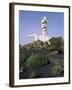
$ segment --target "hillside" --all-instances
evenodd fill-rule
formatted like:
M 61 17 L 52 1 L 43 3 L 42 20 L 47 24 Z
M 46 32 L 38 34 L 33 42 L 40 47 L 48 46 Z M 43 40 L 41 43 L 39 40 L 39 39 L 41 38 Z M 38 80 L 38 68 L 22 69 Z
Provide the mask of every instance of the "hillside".
M 28 45 L 21 46 L 20 44 L 20 79 L 25 78 L 31 78 L 46 77 L 52 77 L 61 76 L 65 75 L 63 74 L 64 70 L 63 72 L 64 64 L 63 66 L 64 62 L 62 61 L 64 61 L 63 46 L 63 41 L 61 37 L 56 37 L 58 38 L 52 38 L 50 41 L 51 44 L 49 46 L 48 42 L 43 42 L 39 40 L 38 41 L 34 41 L 31 43 L 26 44 Z
M 33 41 L 33 42 L 23 46 L 25 47 L 23 48 L 29 49 L 34 48 L 35 49 L 39 49 L 37 48 L 41 49 L 44 48 L 48 48 L 49 45 L 48 42 L 43 42 L 39 40 L 37 41 Z

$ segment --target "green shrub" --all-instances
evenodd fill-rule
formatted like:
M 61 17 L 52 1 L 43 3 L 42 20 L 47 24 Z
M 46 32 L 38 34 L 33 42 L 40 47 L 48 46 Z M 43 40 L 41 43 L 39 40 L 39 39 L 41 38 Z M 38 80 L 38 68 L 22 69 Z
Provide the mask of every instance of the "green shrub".
M 28 55 L 20 54 L 20 58 L 19 59 L 20 65 L 23 65 L 29 56 Z
M 57 63 L 52 67 L 52 73 L 55 75 L 61 75 L 62 73 L 63 71 L 64 73 L 64 69 L 59 63 L 55 62 Z
M 32 69 L 32 72 L 29 76 L 29 78 L 33 78 L 37 76 L 36 75 L 35 70 L 39 67 L 43 65 L 45 65 L 49 63 L 50 63 L 48 57 L 45 56 L 40 54 L 33 54 L 29 56 L 26 61 L 25 64 L 28 68 Z
M 49 59 L 46 57 L 39 54 L 35 54 L 34 56 L 32 53 L 31 57 L 30 55 L 28 59 L 27 57 L 26 63 L 25 61 L 26 66 L 34 70 L 35 69 L 41 66 L 49 63 Z
M 64 52 L 63 48 L 64 50 L 64 41 L 62 37 L 53 37 L 49 40 L 51 44 L 50 45 L 50 49 L 52 49 L 56 50 L 60 53 L 63 53 Z

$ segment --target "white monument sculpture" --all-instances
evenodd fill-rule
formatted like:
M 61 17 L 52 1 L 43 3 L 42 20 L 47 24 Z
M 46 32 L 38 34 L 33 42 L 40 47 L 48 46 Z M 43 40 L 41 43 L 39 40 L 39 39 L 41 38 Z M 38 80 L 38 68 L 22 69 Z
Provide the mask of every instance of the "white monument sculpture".
M 50 44 L 48 36 L 47 27 L 48 27 L 48 23 L 45 15 L 41 21 L 42 34 L 41 35 L 37 35 L 35 32 L 33 35 L 29 35 L 29 37 L 34 39 L 34 41 L 40 40 L 44 42 L 48 42 Z

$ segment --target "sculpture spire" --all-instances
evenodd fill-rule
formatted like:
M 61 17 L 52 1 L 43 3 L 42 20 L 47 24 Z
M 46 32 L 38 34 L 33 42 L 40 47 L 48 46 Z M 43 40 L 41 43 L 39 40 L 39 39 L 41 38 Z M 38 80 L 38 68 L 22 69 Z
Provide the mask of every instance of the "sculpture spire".
M 48 23 L 46 16 L 44 16 L 41 21 L 42 34 L 41 35 L 37 35 L 35 32 L 33 35 L 29 35 L 29 37 L 34 38 L 35 41 L 40 40 L 44 42 L 48 42 L 50 44 L 47 31 Z
M 47 35 L 47 25 L 48 23 L 46 17 L 45 15 L 41 21 L 42 27 L 41 26 L 42 30 L 42 34 L 44 35 Z

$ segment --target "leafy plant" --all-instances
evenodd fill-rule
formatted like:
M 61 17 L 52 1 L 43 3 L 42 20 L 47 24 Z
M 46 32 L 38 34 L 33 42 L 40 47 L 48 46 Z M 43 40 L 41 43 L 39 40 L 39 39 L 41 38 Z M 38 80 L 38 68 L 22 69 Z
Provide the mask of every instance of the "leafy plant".
M 54 37 L 50 39 L 50 44 L 51 42 L 50 48 L 56 50 L 60 53 L 61 51 L 63 54 L 64 42 L 62 38 L 63 37 Z
M 32 54 L 26 61 L 25 63 L 27 67 L 33 70 L 33 74 L 32 74 L 34 77 L 35 70 L 39 67 L 43 65 L 45 65 L 49 63 L 50 63 L 48 58 L 39 54 L 34 54 L 36 55 Z
M 54 66 L 52 68 L 52 73 L 56 75 L 61 75 L 62 73 L 63 71 L 64 73 L 64 70 L 62 66 L 57 62 L 56 62 Z

